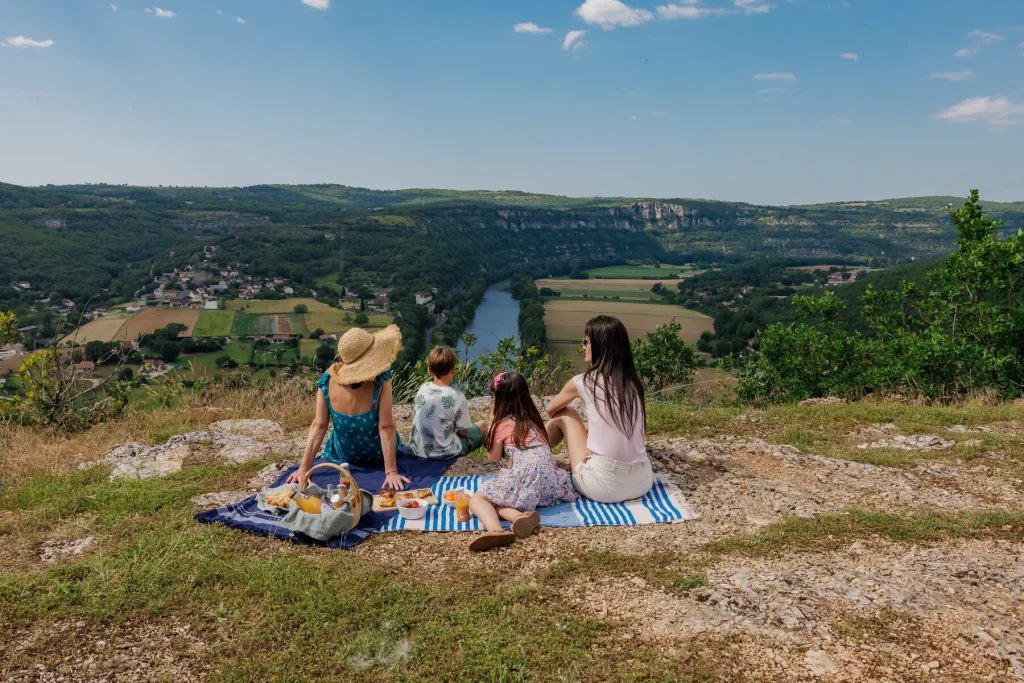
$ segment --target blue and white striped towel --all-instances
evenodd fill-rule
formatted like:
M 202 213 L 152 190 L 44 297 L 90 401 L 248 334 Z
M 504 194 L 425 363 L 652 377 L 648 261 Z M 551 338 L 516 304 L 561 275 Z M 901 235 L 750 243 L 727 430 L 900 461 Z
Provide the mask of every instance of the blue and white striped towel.
M 554 527 L 627 526 L 660 523 L 672 523 L 694 520 L 700 518 L 676 486 L 670 482 L 658 478 L 650 492 L 641 499 L 617 504 L 596 503 L 581 497 L 575 502 L 540 508 L 541 526 Z M 483 527 L 475 517 L 464 523 L 456 522 L 455 509 L 442 504 L 430 507 L 424 519 L 408 520 L 396 516 L 380 528 L 379 532 L 410 530 L 448 532 L 457 531 L 482 531 Z M 494 475 L 459 477 L 443 477 L 431 488 L 440 501 L 445 492 L 462 488 L 472 495 L 481 483 Z

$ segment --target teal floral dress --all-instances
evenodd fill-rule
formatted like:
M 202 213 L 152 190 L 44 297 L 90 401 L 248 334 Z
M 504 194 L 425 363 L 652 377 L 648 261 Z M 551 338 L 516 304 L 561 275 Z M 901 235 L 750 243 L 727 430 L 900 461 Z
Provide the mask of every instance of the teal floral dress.
M 374 380 L 372 406 L 369 412 L 356 415 L 347 415 L 337 412 L 331 404 L 329 391 L 330 377 L 329 372 L 325 372 L 318 381 L 318 387 L 325 397 L 331 416 L 333 428 L 324 447 L 323 458 L 335 463 L 350 463 L 362 465 L 381 464 L 384 460 L 379 430 L 379 415 L 378 402 L 381 389 L 384 383 L 392 378 L 392 370 L 387 370 Z M 396 448 L 400 438 L 396 435 Z

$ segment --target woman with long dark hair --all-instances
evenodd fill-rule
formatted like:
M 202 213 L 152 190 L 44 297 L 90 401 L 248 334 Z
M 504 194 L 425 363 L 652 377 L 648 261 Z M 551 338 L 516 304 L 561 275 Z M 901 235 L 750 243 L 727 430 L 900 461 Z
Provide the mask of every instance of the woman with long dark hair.
M 574 484 L 578 492 L 595 502 L 616 503 L 642 497 L 653 487 L 654 477 L 645 446 L 646 414 L 644 388 L 635 368 L 628 332 L 618 318 L 601 315 L 590 320 L 586 325 L 583 343 L 588 370 L 570 380 L 547 407 L 551 420 L 546 426 L 550 447 L 566 442 Z M 589 423 L 589 429 L 577 411 L 568 406 L 577 398 L 581 398 L 586 406 Z

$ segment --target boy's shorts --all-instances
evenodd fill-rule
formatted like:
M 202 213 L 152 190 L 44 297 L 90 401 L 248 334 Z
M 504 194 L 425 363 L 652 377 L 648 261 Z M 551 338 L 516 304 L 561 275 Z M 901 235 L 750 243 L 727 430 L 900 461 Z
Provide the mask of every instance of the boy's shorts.
M 468 429 L 466 436 L 459 436 L 462 446 L 462 450 L 461 455 L 464 456 L 474 452 L 482 446 L 484 441 L 484 435 L 480 427 L 473 423 Z

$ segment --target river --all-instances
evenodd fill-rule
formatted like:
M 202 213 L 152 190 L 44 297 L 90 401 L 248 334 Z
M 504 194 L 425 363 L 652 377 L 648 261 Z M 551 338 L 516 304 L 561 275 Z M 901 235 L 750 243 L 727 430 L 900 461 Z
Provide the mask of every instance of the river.
M 495 351 L 499 340 L 506 337 L 516 337 L 518 343 L 518 319 L 520 304 L 512 296 L 510 290 L 510 281 L 506 280 L 495 284 L 487 290 L 470 326 L 465 332 L 477 335 L 477 343 L 469 351 L 469 360 L 474 360 L 481 355 Z M 460 343 L 460 356 L 466 351 Z

